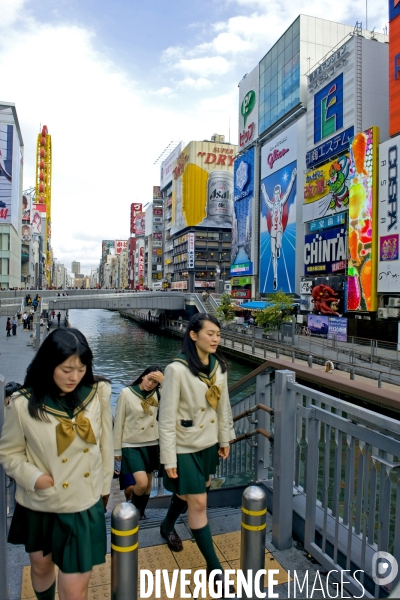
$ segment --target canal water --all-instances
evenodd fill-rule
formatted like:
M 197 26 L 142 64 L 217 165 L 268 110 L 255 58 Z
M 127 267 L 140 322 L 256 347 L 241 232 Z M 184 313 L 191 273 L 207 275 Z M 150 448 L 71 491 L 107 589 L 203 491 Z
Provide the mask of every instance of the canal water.
M 157 365 L 164 369 L 176 356 L 180 352 L 181 341 L 170 337 L 150 333 L 143 329 L 135 322 L 121 316 L 117 311 L 95 310 L 69 310 L 69 319 L 71 326 L 80 330 L 86 337 L 94 355 L 94 367 L 95 373 L 103 375 L 112 381 L 112 404 L 114 408 L 121 388 L 130 383 L 146 368 L 151 365 Z M 230 386 L 250 372 L 252 368 L 227 358 L 228 368 L 228 381 Z

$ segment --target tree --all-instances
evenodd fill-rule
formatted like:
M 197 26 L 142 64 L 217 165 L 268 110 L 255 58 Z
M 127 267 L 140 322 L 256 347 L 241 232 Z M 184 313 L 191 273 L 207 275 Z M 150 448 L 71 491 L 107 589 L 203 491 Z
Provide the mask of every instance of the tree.
M 257 313 L 256 318 L 257 325 L 263 327 L 265 332 L 271 329 L 279 329 L 283 321 L 291 321 L 291 314 L 293 310 L 293 299 L 281 290 L 280 291 L 270 294 L 268 294 L 265 299 L 267 304 L 265 308 Z
M 227 322 L 234 319 L 235 313 L 233 309 L 231 297 L 229 293 L 225 293 L 221 296 L 219 305 L 216 312 L 219 320 Z

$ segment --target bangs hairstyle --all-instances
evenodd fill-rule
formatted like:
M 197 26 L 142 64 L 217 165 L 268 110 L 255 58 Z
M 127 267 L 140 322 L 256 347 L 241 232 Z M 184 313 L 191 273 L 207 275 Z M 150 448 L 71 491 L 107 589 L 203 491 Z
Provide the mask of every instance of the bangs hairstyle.
M 72 356 L 77 356 L 82 364 L 86 366 L 86 372 L 79 385 L 71 394 L 66 395 L 71 408 L 76 408 L 80 403 L 77 392 L 79 387 L 85 385 L 92 385 L 98 381 L 109 381 L 105 378 L 93 375 L 93 354 L 84 335 L 78 330 L 74 328 L 59 328 L 51 332 L 45 339 L 34 358 L 28 367 L 23 386 L 31 389 L 32 393 L 28 406 L 30 415 L 34 418 L 42 420 L 48 420 L 42 408 L 44 398 L 48 395 L 56 400 L 60 392 L 54 381 L 54 369 Z
M 158 372 L 156 371 L 163 373 L 162 369 L 158 366 L 154 365 L 148 367 L 144 370 L 140 376 L 130 384 L 131 386 L 138 385 L 140 384 L 145 376 L 152 372 Z M 159 383 L 158 383 L 155 389 L 157 389 L 160 385 Z
M 196 343 L 191 339 L 190 334 L 191 330 L 197 333 L 203 328 L 206 321 L 210 321 L 214 325 L 221 329 L 221 325 L 214 315 L 207 313 L 198 313 L 191 318 L 188 324 L 183 338 L 182 347 L 182 351 L 187 359 L 190 371 L 196 376 L 203 371 L 204 367 L 203 363 L 200 360 L 196 347 Z M 218 351 L 213 354 L 217 359 L 223 373 L 227 370 L 226 362 L 222 355 Z

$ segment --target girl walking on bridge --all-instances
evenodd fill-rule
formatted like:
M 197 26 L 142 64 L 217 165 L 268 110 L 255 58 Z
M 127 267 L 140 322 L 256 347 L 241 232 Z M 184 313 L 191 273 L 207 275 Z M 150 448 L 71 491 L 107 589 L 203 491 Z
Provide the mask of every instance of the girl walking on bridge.
M 126 500 L 131 500 L 133 504 L 140 512 L 140 519 L 146 519 L 145 511 L 150 495 L 153 471 L 159 470 L 158 424 L 157 418 L 159 399 L 159 389 L 164 377 L 161 369 L 157 366 L 150 366 L 129 386 L 123 388 L 118 398 L 114 426 L 114 447 L 115 459 L 121 461 L 121 487 L 125 489 Z
M 58 589 L 60 600 L 86 600 L 92 567 L 105 562 L 106 546 L 106 531 L 104 510 L 110 490 L 113 471 L 112 415 L 110 402 L 111 388 L 108 380 L 93 375 L 92 364 L 93 356 L 86 339 L 76 328 L 54 330 L 45 340 L 28 368 L 23 388 L 13 395 L 7 409 L 0 442 L 0 460 L 7 474 L 16 481 L 16 506 L 9 534 L 9 543 L 23 544 L 30 557 L 32 585 L 38 600 L 55 600 L 55 565 L 59 566 Z
M 235 438 L 228 392 L 226 361 L 217 353 L 220 337 L 220 324 L 213 315 L 203 313 L 192 316 L 183 338 L 182 353 L 166 368 L 163 386 L 163 399 L 160 406 L 159 426 L 161 461 L 164 466 L 164 487 L 173 493 L 169 510 L 160 528 L 161 536 L 166 539 L 171 550 L 180 551 L 184 547 L 174 527 L 179 516 L 188 506 L 188 522 L 195 540 L 206 561 L 208 573 L 222 568 L 214 549 L 211 532 L 207 518 L 207 494 L 210 489 L 211 475 L 215 473 L 220 457 L 227 459 L 230 448 L 229 441 Z M 222 570 L 214 579 L 223 581 Z

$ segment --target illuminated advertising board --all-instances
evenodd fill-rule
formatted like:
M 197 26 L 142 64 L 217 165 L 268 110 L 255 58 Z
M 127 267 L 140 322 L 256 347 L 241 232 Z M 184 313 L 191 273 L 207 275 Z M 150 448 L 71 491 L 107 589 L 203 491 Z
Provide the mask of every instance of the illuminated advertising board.
M 252 235 L 252 213 L 254 197 L 254 168 L 255 150 L 252 148 L 234 162 L 234 208 L 232 230 L 231 271 L 231 275 L 236 273 L 235 268 L 236 265 L 248 265 L 248 272 L 252 273 L 251 243 Z
M 115 244 L 115 240 L 103 240 L 102 243 L 102 254 L 103 256 L 109 254 L 114 254 Z
M 344 272 L 346 268 L 347 250 L 346 238 L 347 236 L 347 230 L 345 226 L 342 227 L 329 229 L 309 234 L 305 236 L 304 251 L 304 275 L 314 275 Z
M 312 315 L 308 315 L 308 321 L 307 325 L 309 330 L 310 330 L 311 336 L 330 339 L 335 339 L 338 341 L 342 341 L 347 342 L 347 337 L 348 319 L 339 317 L 330 317 L 319 315 Z
M 152 244 L 154 248 L 161 248 L 162 246 L 162 232 L 153 232 L 152 237 Z
M 399 196 L 400 135 L 379 145 L 379 194 L 378 249 L 378 292 L 383 293 L 393 292 L 398 293 L 400 289 L 400 262 L 398 210 Z
M 377 311 L 377 218 L 377 159 L 379 139 L 379 130 L 375 126 L 356 135 L 350 145 L 350 171 L 348 241 L 348 272 L 346 294 L 347 311 Z
M 132 203 L 131 205 L 130 220 L 130 233 L 135 235 L 136 231 L 136 225 L 135 218 L 137 214 L 137 213 L 142 212 L 142 204 L 140 203 Z
M 30 223 L 32 204 L 32 196 L 29 194 L 24 194 L 22 197 L 22 223 L 28 224 Z
M 400 16 L 396 16 L 389 24 L 389 133 L 392 137 L 400 132 Z
M 144 212 L 140 212 L 135 215 L 135 230 L 136 236 L 144 236 L 145 234 L 145 214 Z
M 12 125 L 0 123 L 0 225 L 5 224 L 12 224 L 14 228 L 18 231 L 19 227 L 18 221 L 19 217 L 20 200 L 20 173 L 21 157 L 19 141 L 16 128 Z
M 44 232 L 44 228 L 42 232 L 42 220 L 43 222 L 43 228 L 45 223 L 46 211 L 46 205 L 42 204 L 32 204 L 31 223 L 31 233 L 35 235 L 42 235 Z
M 195 234 L 191 231 L 188 235 L 188 268 L 190 269 L 194 268 L 195 264 Z
M 175 234 L 187 226 L 198 226 L 224 228 L 231 228 L 233 217 L 233 160 L 237 150 L 237 146 L 219 143 L 193 141 L 188 144 L 174 163 L 172 191 L 172 220 L 171 235 Z
M 28 224 L 24 223 L 22 226 L 21 233 L 21 238 L 22 242 L 27 242 L 31 240 L 32 239 L 31 232 L 31 226 Z
M 172 182 L 172 175 L 173 167 L 174 163 L 181 153 L 183 148 L 183 142 L 180 142 L 176 147 L 162 163 L 160 169 L 160 189 L 163 190 L 166 186 Z
M 160 186 L 153 186 L 153 199 L 160 199 L 162 198 L 161 189 L 160 191 Z
M 350 163 L 349 154 L 347 153 L 326 164 L 306 173 L 304 179 L 304 194 L 303 217 L 304 222 L 312 221 L 348 210 L 349 194 L 349 175 Z
M 121 254 L 122 251 L 127 249 L 128 242 L 126 241 L 128 240 L 115 240 L 115 254 L 117 255 Z
M 331 135 L 343 127 L 343 115 L 344 111 L 343 96 L 343 72 L 326 85 L 314 95 L 314 144 L 318 144 L 323 139 Z
M 239 130 L 238 135 L 239 145 L 239 149 L 243 150 L 257 139 L 258 135 L 259 81 L 259 64 L 239 83 Z
M 261 150 L 260 238 L 260 293 L 269 293 L 281 289 L 287 293 L 292 293 L 295 289 L 296 239 L 296 193 L 297 171 L 297 124 L 294 124 L 263 146 Z
M 139 283 L 143 284 L 144 280 L 145 269 L 144 254 L 144 248 L 142 245 L 139 249 L 138 267 L 138 271 Z

